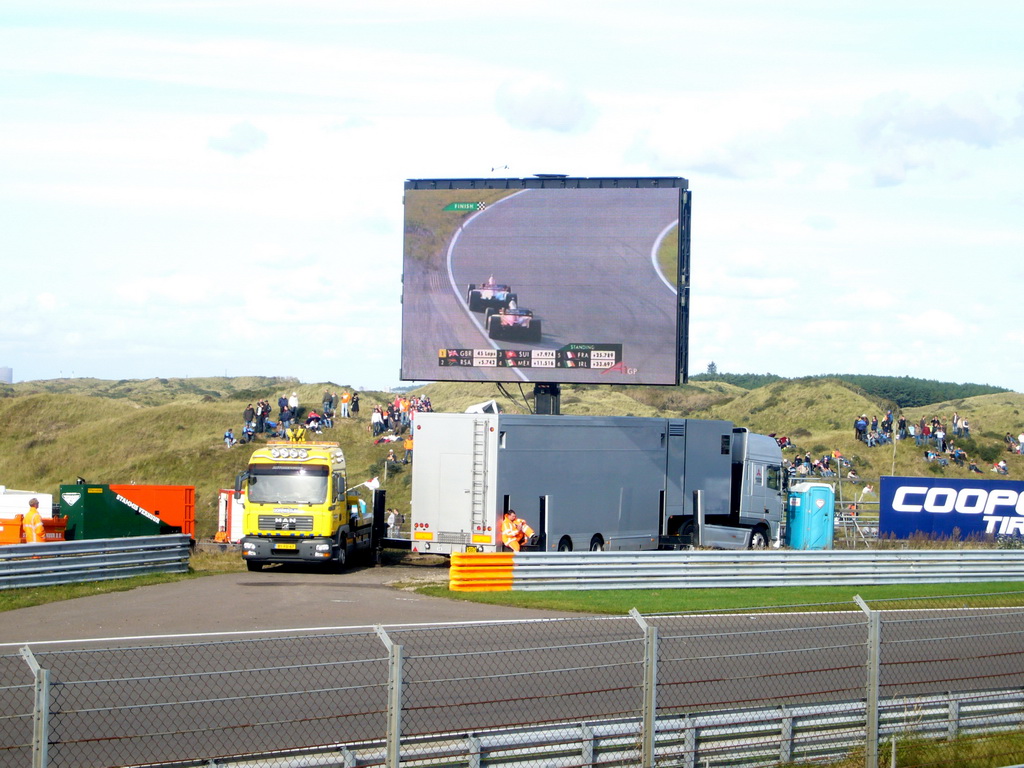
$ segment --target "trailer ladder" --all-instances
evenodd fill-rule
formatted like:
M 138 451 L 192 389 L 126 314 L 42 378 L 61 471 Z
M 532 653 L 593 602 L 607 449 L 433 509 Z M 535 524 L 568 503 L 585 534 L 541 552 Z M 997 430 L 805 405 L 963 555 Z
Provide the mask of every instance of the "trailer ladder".
M 489 421 L 474 418 L 473 426 L 471 497 L 471 519 L 473 532 L 486 532 L 487 525 L 485 504 L 486 498 L 485 492 L 487 433 Z

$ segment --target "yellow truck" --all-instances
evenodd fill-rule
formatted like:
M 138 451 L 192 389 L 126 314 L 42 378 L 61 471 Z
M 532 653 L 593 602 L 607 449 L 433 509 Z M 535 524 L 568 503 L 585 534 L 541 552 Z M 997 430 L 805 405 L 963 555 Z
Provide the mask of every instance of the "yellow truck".
M 282 441 L 271 441 L 253 452 L 246 470 L 237 476 L 234 491 L 236 500 L 241 499 L 244 504 L 242 555 L 249 571 L 257 571 L 271 563 L 320 563 L 343 569 L 356 550 L 370 550 L 372 545 L 373 515 L 365 501 L 348 487 L 344 453 L 336 442 L 291 443 Z

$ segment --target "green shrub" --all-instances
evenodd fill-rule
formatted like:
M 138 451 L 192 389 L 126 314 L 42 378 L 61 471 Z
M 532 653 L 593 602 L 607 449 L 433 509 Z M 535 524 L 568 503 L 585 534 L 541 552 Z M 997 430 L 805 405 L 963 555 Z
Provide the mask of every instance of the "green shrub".
M 984 445 L 977 447 L 974 458 L 979 459 L 987 463 L 994 463 L 999 461 L 1003 449 L 1000 448 L 994 445 Z

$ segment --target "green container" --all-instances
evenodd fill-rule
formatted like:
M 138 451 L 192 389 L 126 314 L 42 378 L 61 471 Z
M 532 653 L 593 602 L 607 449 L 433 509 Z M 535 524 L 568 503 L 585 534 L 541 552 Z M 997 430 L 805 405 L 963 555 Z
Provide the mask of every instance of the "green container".
M 181 532 L 181 528 L 167 524 L 152 512 L 111 489 L 108 485 L 90 484 L 60 485 L 60 514 L 68 520 L 65 535 L 66 540 L 78 540 L 158 535 Z

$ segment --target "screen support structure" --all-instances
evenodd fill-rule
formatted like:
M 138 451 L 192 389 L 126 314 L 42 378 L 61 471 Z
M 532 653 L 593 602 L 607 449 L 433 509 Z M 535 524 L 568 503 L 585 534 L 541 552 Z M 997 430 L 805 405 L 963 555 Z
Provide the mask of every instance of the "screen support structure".
M 560 415 L 560 385 L 557 383 L 536 383 L 534 386 L 534 401 L 535 413 L 539 415 Z

